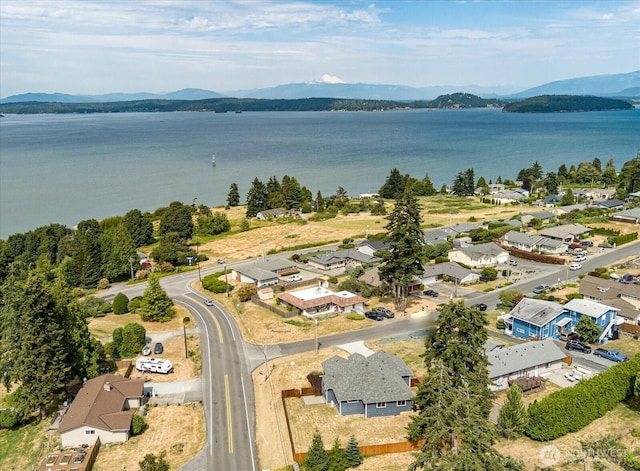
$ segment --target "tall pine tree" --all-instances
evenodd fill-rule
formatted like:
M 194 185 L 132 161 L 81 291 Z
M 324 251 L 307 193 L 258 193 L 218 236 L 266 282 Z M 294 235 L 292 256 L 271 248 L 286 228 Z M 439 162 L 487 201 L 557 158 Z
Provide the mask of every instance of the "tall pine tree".
M 143 294 L 138 313 L 143 321 L 160 322 L 166 322 L 172 319 L 175 315 L 175 311 L 173 307 L 173 303 L 165 291 L 161 286 L 157 276 L 152 275 L 149 280 L 148 285 Z
M 528 416 L 526 407 L 522 398 L 522 393 L 520 389 L 516 384 L 512 384 L 508 390 L 506 400 L 499 413 L 498 420 L 498 429 L 501 435 L 509 440 L 520 437 L 525 431 L 528 421 Z
M 396 201 L 393 211 L 388 217 L 389 222 L 386 227 L 387 231 L 387 239 L 390 244 L 390 249 L 383 254 L 384 264 L 379 268 L 380 279 L 390 285 L 393 291 L 395 308 L 403 313 L 406 309 L 408 290 L 408 285 L 413 282 L 414 276 L 422 274 L 424 270 L 422 264 L 423 249 L 425 244 L 421 227 L 420 204 L 408 188 Z
M 308 471 L 327 471 L 329 464 L 329 457 L 324 447 L 322 438 L 318 430 L 316 430 L 313 436 L 311 446 L 308 451 L 307 456 L 304 462 L 304 469 Z

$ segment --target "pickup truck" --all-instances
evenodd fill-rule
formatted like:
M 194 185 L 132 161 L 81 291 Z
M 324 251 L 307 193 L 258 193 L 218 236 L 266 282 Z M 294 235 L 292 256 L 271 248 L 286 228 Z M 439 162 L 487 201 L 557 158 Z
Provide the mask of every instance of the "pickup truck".
M 592 353 L 595 355 L 616 362 L 622 362 L 630 359 L 616 350 L 609 350 L 602 348 L 598 348 Z

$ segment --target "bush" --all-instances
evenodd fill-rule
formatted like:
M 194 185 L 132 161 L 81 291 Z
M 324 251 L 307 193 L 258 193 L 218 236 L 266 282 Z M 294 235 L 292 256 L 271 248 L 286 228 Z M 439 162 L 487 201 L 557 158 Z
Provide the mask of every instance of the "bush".
M 99 280 L 97 285 L 97 289 L 102 290 L 108 288 L 109 284 L 109 280 L 107 278 L 103 278 Z
M 146 422 L 142 416 L 136 414 L 132 416 L 131 429 L 131 434 L 134 435 L 138 435 L 142 433 L 147 427 L 147 426 Z
M 219 277 L 224 275 L 224 272 L 218 272 L 207 276 L 202 279 L 202 286 L 207 290 L 217 294 L 221 294 L 227 292 L 227 286 L 224 281 L 219 279 Z M 228 289 L 230 293 L 233 289 L 233 285 L 229 284 Z
M 243 283 L 239 288 L 237 294 L 238 300 L 241 302 L 245 302 L 251 300 L 251 298 L 257 294 L 257 287 L 253 284 L 247 283 Z
M 127 306 L 128 310 L 128 312 L 135 312 L 140 306 L 142 299 L 139 295 L 130 300 Z
M 491 281 L 493 281 L 497 279 L 497 271 L 495 268 L 491 267 L 486 267 L 481 270 L 480 276 L 480 280 L 484 282 Z
M 123 293 L 118 293 L 115 297 L 112 305 L 113 313 L 119 315 L 129 312 L 128 307 L 129 302 L 129 298 Z
M 6 429 L 13 428 L 19 425 L 24 421 L 25 417 L 24 413 L 22 409 L 15 408 L 6 409 L 0 410 L 0 429 Z
M 528 408 L 529 424 L 526 430 L 526 435 L 535 440 L 542 441 L 554 440 L 571 432 L 576 432 L 611 410 L 619 403 L 631 397 L 633 393 L 633 382 L 640 373 L 640 353 L 629 361 L 618 364 L 592 378 L 581 381 L 572 388 L 566 388 L 555 392 L 538 401 L 533 402 Z
M 354 320 L 361 320 L 365 319 L 365 316 L 361 314 L 355 312 L 351 312 L 345 316 L 347 319 Z
M 500 330 L 504 330 L 505 326 L 505 322 L 503 318 L 498 318 L 496 322 L 496 328 Z
M 583 299 L 584 297 L 582 294 L 578 293 L 570 293 L 566 295 L 566 299 L 569 301 L 573 299 Z

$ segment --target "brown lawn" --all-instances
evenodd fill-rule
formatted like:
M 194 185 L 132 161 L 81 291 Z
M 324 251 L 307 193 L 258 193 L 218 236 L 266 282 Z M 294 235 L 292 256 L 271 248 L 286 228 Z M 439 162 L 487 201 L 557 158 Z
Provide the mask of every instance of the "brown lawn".
M 163 451 L 167 452 L 166 458 L 170 465 L 170 469 L 176 469 L 190 460 L 203 448 L 205 442 L 203 409 L 198 403 L 189 405 L 159 406 L 150 408 L 145 418 L 149 428 L 145 432 L 124 443 L 105 445 L 101 447 L 93 469 L 96 471 L 133 470 L 139 469 L 138 463 L 143 459 L 145 455 L 151 453 L 157 456 Z
M 176 312 L 174 318 L 167 322 L 162 323 L 158 322 L 151 322 L 141 321 L 139 314 L 130 313 L 119 315 L 113 314 L 109 314 L 103 317 L 94 318 L 89 322 L 88 327 L 91 333 L 99 340 L 111 337 L 114 329 L 125 326 L 130 323 L 137 323 L 143 326 L 148 333 L 159 332 L 183 331 L 183 317 L 190 317 L 188 310 L 182 306 L 174 305 Z M 187 328 L 194 327 L 191 323 Z

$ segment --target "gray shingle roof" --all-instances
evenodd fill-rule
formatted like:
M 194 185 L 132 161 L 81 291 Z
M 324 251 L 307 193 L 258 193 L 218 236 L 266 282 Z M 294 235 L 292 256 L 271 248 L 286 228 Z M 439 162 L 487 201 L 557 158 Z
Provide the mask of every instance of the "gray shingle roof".
M 538 326 L 543 326 L 562 312 L 565 311 L 564 306 L 554 302 L 525 297 L 514 307 L 510 313 L 512 317 L 525 321 Z
M 528 342 L 510 347 L 492 351 L 488 355 L 489 367 L 488 365 L 489 377 L 492 379 L 512 374 L 518 371 L 549 363 L 560 361 L 566 356 L 558 346 L 554 343 L 553 339 L 549 338 L 541 341 Z
M 459 250 L 474 260 L 486 255 L 491 255 L 495 256 L 507 252 L 497 244 L 493 242 L 489 242 L 482 244 L 474 245 L 466 247 L 461 247 Z
M 309 257 L 308 261 L 313 261 L 319 264 L 329 265 L 331 264 L 340 263 L 345 260 L 351 259 L 361 263 L 374 263 L 380 261 L 380 258 L 366 254 L 354 249 L 346 249 L 339 251 L 332 252 L 316 255 L 318 256 Z
M 573 299 L 564 305 L 565 309 L 578 313 L 589 316 L 596 319 L 600 317 L 613 308 L 609 306 L 594 301 L 583 299 Z
M 337 356 L 331 358 L 322 363 L 324 372 L 323 381 L 325 389 L 332 389 L 338 401 L 361 400 L 366 404 L 404 400 L 411 400 L 413 396 L 412 391 L 402 377 L 411 377 L 412 373 L 400 358 L 383 351 L 379 351 L 366 358 L 358 353 L 351 354 L 347 359 Z

